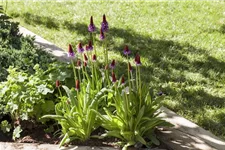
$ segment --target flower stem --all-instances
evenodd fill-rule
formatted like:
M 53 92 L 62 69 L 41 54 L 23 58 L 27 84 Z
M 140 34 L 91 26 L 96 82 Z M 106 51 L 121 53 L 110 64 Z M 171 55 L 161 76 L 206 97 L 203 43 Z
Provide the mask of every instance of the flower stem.
M 71 63 L 73 68 L 74 76 L 74 81 L 76 82 L 77 77 L 76 76 L 76 72 L 74 64 L 72 59 L 71 58 Z
M 60 97 L 62 97 L 62 93 L 61 92 L 60 87 L 58 87 L 58 92 L 59 90 Z
M 139 85 L 139 89 L 140 99 L 140 103 L 139 110 L 140 110 L 142 106 L 141 107 L 142 103 L 142 99 L 141 86 L 141 81 L 140 70 L 140 66 L 138 66 L 138 71 Z
M 129 90 L 129 99 L 131 99 L 131 80 L 130 82 L 131 79 L 129 67 L 129 59 L 127 54 L 127 60 L 128 64 L 127 62 L 128 68 L 128 76 Z

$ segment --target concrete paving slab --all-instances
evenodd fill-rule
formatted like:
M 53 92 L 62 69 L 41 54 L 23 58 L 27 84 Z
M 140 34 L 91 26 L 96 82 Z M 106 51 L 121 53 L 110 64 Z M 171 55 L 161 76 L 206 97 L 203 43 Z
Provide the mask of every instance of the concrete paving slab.
M 51 54 L 59 60 L 64 62 L 68 62 L 70 61 L 67 56 L 67 53 L 62 49 L 58 47 L 52 43 L 39 36 L 32 32 L 21 26 L 19 26 L 20 33 L 25 36 L 30 36 L 35 37 L 34 44 L 37 45 L 37 46 L 42 48 L 47 52 Z
M 206 150 L 225 150 L 225 142 L 221 139 L 217 137 L 210 132 L 205 130 L 192 122 L 178 115 L 174 112 L 165 107 L 161 107 L 160 109 L 163 113 L 160 114 L 160 117 L 162 117 L 167 121 L 174 125 L 176 125 L 172 128 L 166 128 L 165 127 L 163 131 L 159 131 L 161 132 L 161 138 L 166 141 L 171 144 L 172 148 L 176 149 L 177 150 L 185 150 L 185 145 L 187 149 Z

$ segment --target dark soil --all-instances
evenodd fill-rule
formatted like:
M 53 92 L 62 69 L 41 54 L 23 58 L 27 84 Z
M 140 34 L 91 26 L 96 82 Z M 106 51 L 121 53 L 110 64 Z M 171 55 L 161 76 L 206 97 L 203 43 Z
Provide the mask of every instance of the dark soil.
M 45 130 L 46 126 L 40 125 L 38 126 L 33 127 L 35 128 L 25 128 L 21 134 L 21 138 L 20 138 L 15 141 L 12 140 L 12 133 L 7 135 L 3 133 L 0 130 L 0 142 L 9 142 L 28 143 L 38 143 L 42 144 L 46 143 L 51 144 L 59 144 L 61 139 L 60 140 L 59 135 L 55 137 L 53 133 L 45 133 L 44 128 Z M 71 143 L 69 143 L 73 145 L 86 146 L 98 146 L 113 147 L 118 148 L 119 146 L 115 143 L 119 141 L 117 138 L 106 138 L 102 139 L 92 138 L 84 142 L 78 141 L 74 141 Z M 103 134 L 104 129 L 101 128 L 96 131 L 93 132 L 94 135 L 100 135 L 102 132 Z M 162 144 L 159 146 L 154 146 L 152 147 L 157 147 L 162 149 L 166 149 L 168 148 L 164 145 Z M 139 149 L 134 147 L 130 149 Z

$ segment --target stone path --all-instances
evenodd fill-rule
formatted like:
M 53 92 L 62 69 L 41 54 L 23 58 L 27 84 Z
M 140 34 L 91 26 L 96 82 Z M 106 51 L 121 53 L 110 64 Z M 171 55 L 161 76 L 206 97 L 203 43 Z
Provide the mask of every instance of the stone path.
M 169 128 L 158 128 L 158 134 L 160 141 L 167 145 L 169 150 L 225 150 L 225 142 L 211 133 L 207 131 L 186 119 L 180 116 L 168 109 L 164 107 L 160 109 L 163 113 L 159 116 L 176 126 Z M 46 50 L 46 51 L 50 53 L 61 61 L 68 61 L 65 51 L 37 35 L 26 29 L 20 26 L 20 32 L 24 35 L 28 35 L 35 36 L 35 43 Z M 8 143 L 0 143 L 0 150 L 14 150 L 13 148 L 17 148 L 15 150 L 19 150 L 23 149 L 30 150 L 53 150 L 58 149 L 58 145 L 40 144 L 41 145 L 35 144 L 28 144 Z M 66 150 L 70 149 L 89 150 L 94 149 L 98 150 L 103 149 L 113 150 L 115 148 L 110 148 L 102 147 L 98 148 L 92 147 L 80 147 L 72 146 L 74 147 L 64 148 Z
M 160 116 L 164 118 L 164 120 L 165 120 L 175 125 L 173 128 L 166 128 L 160 131 L 159 132 L 159 136 L 161 140 L 162 141 L 172 149 L 177 150 L 225 150 L 225 142 L 221 139 L 217 137 L 210 132 L 205 130 L 192 122 L 178 115 L 172 111 L 164 107 L 160 107 L 162 112 Z

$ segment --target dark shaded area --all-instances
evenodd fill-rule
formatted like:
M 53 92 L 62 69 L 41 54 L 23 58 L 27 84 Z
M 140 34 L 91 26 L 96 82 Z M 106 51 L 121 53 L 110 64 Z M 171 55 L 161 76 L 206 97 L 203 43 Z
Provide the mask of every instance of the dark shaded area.
M 59 29 L 59 25 L 55 19 L 54 18 L 42 16 L 34 15 L 30 13 L 24 13 L 23 15 L 22 13 L 22 17 L 24 18 L 25 23 L 35 25 L 35 24 L 44 25 L 48 28 L 53 29 L 57 29 L 57 30 Z
M 224 34 L 225 34 L 225 24 L 223 24 L 220 28 L 220 32 Z

